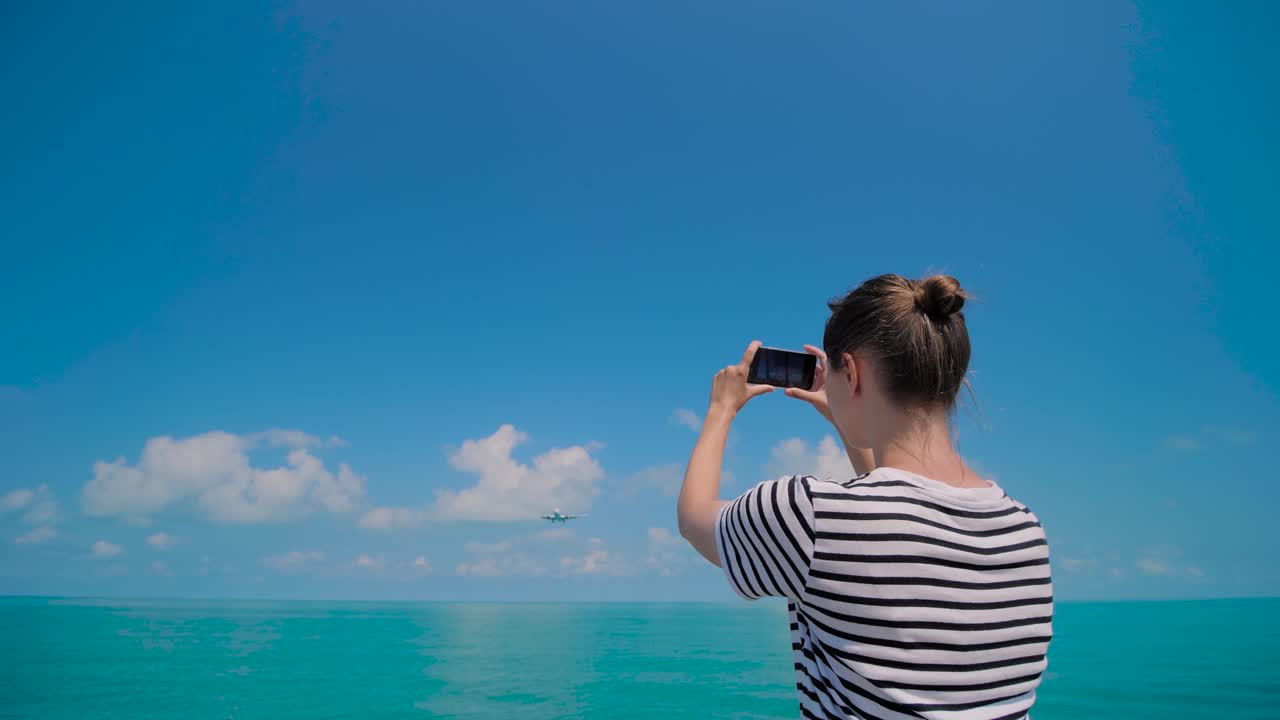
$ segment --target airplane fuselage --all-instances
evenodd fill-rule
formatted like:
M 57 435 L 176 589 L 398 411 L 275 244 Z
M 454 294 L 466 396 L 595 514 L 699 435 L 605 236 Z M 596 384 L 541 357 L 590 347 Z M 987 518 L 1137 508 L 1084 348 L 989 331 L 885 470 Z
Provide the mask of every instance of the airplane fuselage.
M 562 514 L 557 508 L 552 514 L 541 516 L 544 519 L 554 523 L 566 523 L 570 520 L 575 519 L 580 516 L 574 515 L 568 515 Z

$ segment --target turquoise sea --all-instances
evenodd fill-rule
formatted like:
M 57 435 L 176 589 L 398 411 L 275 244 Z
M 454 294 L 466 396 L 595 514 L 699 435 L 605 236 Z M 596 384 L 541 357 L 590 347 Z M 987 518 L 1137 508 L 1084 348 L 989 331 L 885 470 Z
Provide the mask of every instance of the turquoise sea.
M 513 718 L 791 718 L 797 716 L 783 602 L 716 604 L 448 604 L 3 598 L 0 607 L 0 717 L 9 718 Z M 1047 679 L 1032 717 L 1038 720 L 1077 718 L 1280 718 L 1280 599 L 1172 602 L 1059 604 Z

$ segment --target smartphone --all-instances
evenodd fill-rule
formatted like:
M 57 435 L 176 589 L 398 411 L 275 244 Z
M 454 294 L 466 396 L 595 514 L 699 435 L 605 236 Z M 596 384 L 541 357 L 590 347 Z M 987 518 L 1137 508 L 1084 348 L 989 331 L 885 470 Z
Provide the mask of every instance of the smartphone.
M 792 387 L 811 389 L 814 383 L 817 364 L 817 358 L 812 354 L 762 346 L 758 348 L 749 370 L 747 381 L 753 384 L 765 384 L 783 388 Z

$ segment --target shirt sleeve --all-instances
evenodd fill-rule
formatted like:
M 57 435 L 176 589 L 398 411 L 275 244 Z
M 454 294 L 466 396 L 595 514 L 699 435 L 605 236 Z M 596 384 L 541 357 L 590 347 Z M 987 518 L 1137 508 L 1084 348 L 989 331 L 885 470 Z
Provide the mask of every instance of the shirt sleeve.
M 744 598 L 752 600 L 767 596 L 787 597 L 799 602 L 805 591 L 814 548 L 813 511 L 807 476 L 791 476 L 762 482 L 722 507 L 717 517 L 715 531 L 720 563 L 736 593 Z

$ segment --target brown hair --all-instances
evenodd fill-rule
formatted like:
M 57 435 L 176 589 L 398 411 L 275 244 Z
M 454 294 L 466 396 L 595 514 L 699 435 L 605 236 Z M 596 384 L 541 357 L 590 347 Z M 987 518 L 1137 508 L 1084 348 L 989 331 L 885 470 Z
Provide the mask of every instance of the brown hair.
M 841 298 L 830 300 L 828 305 L 832 312 L 826 324 L 823 341 L 824 348 L 833 369 L 842 369 L 842 354 L 864 350 L 875 356 L 891 399 L 905 407 L 953 409 L 959 389 L 964 384 L 970 355 L 970 344 L 962 308 L 968 296 L 955 278 L 947 275 L 935 275 L 919 280 L 911 280 L 896 274 L 884 274 L 868 280 Z

